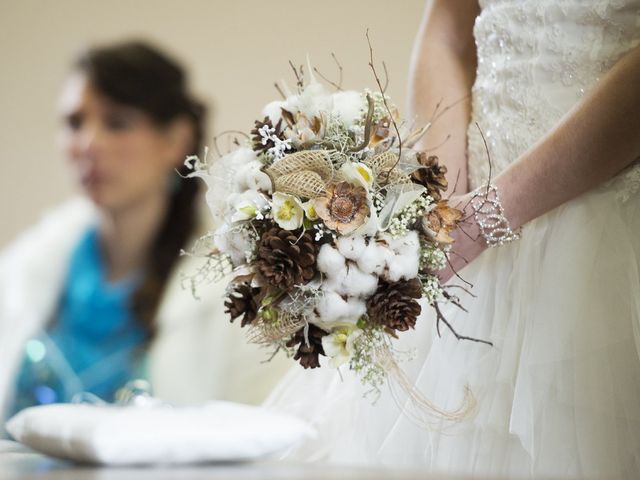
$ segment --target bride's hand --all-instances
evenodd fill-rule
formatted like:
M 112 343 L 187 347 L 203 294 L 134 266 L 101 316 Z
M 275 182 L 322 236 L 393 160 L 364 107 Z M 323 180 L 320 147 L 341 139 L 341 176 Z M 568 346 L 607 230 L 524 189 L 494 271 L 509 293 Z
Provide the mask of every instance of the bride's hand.
M 473 212 L 470 201 L 472 197 L 473 193 L 469 193 L 461 196 L 455 196 L 449 199 L 449 205 L 462 211 L 463 215 L 463 219 L 459 224 L 458 228 L 450 232 L 450 236 L 454 238 L 454 242 L 451 246 L 451 250 L 449 256 L 449 265 L 444 269 L 438 272 L 438 276 L 443 283 L 446 282 L 458 272 L 480 255 L 488 246 L 480 233 L 480 229 L 474 218 Z

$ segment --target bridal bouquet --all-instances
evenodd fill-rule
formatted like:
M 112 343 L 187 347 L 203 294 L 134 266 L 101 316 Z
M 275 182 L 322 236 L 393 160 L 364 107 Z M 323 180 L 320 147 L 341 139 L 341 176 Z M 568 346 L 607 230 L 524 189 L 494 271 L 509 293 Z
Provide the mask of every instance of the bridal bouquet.
M 426 129 L 411 129 L 401 120 L 396 107 L 382 89 L 378 91 L 329 91 L 312 77 L 308 83 L 298 80 L 298 91 L 266 106 L 250 135 L 235 141 L 234 149 L 212 163 L 193 157 L 186 161 L 208 185 L 207 201 L 218 227 L 208 238 L 215 244 L 209 254 L 214 275 L 220 278 L 226 269 L 233 271 L 225 306 L 230 318 L 249 330 L 249 340 L 287 352 L 305 368 L 320 367 L 320 357 L 328 357 L 328 365 L 335 367 L 346 364 L 374 388 L 383 380 L 393 354 L 392 339 L 414 327 L 421 311 L 420 299 L 438 310 L 438 319 L 454 331 L 439 312 L 438 302 L 451 300 L 435 273 L 447 266 L 447 253 L 453 240 L 450 234 L 463 214 L 443 200 L 446 167 L 439 165 L 436 157 L 410 149 Z

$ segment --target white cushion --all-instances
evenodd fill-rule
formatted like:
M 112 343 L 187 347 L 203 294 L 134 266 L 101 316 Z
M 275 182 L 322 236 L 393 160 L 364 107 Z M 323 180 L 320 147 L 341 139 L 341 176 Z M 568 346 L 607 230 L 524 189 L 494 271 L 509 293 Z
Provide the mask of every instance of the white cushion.
M 58 404 L 33 407 L 23 410 L 7 422 L 6 429 L 16 440 L 33 449 L 55 457 L 77 461 L 112 465 L 165 463 L 184 463 L 222 461 L 240 461 L 260 458 L 286 449 L 314 434 L 313 429 L 300 420 L 289 416 L 270 412 L 262 408 L 226 402 L 213 402 L 197 407 L 150 406 L 146 407 L 79 404 Z

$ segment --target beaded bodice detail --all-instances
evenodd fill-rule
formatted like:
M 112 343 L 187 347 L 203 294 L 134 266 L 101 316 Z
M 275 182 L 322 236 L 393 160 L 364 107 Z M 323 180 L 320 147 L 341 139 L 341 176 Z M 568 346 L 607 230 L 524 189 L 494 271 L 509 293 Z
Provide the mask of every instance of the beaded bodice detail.
M 472 120 L 469 127 L 469 176 L 473 188 L 485 182 L 489 175 L 489 164 L 484 144 L 476 122 L 487 140 L 494 174 L 503 169 L 554 127 L 558 122 L 600 79 L 627 51 L 640 44 L 640 0 L 480 0 L 481 13 L 476 20 L 474 29 L 478 58 L 477 76 L 472 91 Z M 634 164 L 614 180 L 621 197 L 625 200 L 640 190 L 640 165 Z

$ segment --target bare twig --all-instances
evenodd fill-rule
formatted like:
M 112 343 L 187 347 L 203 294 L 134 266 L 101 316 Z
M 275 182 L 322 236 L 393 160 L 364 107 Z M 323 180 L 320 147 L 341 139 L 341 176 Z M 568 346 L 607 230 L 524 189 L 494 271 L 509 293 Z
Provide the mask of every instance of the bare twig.
M 461 289 L 466 293 L 471 296 L 471 297 L 476 298 L 476 295 L 471 292 L 471 291 L 460 285 L 454 284 L 450 284 L 452 285 L 444 285 L 442 288 L 446 290 L 446 289 L 450 289 L 455 288 Z
M 382 90 L 382 93 L 385 94 L 389 84 L 389 76 L 387 67 L 385 61 L 382 61 L 382 64 L 385 75 L 385 82 L 384 86 Z
M 335 62 L 338 68 L 339 74 L 339 79 L 338 81 L 339 89 L 342 89 L 343 75 L 343 68 L 339 61 L 338 60 L 335 54 L 332 51 L 331 55 Z
M 369 31 L 367 28 L 366 36 L 369 47 L 370 57 L 369 65 L 372 71 L 377 84 L 381 93 L 383 103 L 389 115 L 389 118 L 393 125 L 398 139 L 398 158 L 394 165 L 387 170 L 385 182 L 387 181 L 391 173 L 396 167 L 401 160 L 402 150 L 402 141 L 399 129 L 386 99 L 385 92 L 385 87 L 383 88 L 381 81 L 378 75 L 374 64 L 373 53 L 373 49 L 369 35 Z
M 427 152 L 436 150 L 441 147 L 451 138 L 451 134 L 447 134 L 447 135 L 443 141 L 439 144 L 424 150 L 422 151 Z
M 274 86 L 283 99 L 284 100 L 286 100 L 286 96 L 277 82 L 274 82 Z
M 460 335 L 446 319 L 442 313 L 437 302 L 433 302 L 432 306 L 435 309 L 437 318 L 436 320 L 437 324 L 440 322 L 444 323 L 447 328 L 451 331 L 458 340 L 466 340 L 486 344 L 493 347 L 493 343 L 489 341 L 480 339 L 473 337 L 468 336 Z
M 348 153 L 352 153 L 360 151 L 367 147 L 369 143 L 371 134 L 372 121 L 374 110 L 375 105 L 373 100 L 368 93 L 366 97 L 368 104 L 368 110 L 367 115 L 365 121 L 365 129 L 362 143 L 352 148 L 347 150 Z
M 304 85 L 303 74 L 302 76 L 302 71 L 301 69 L 300 73 L 291 60 L 289 60 L 289 64 L 293 71 L 296 78 L 296 84 L 299 93 L 301 92 Z
M 319 76 L 326 82 L 328 83 L 338 90 L 341 90 L 340 86 L 331 80 L 321 73 L 321 72 L 317 67 L 313 67 L 313 71 Z
M 485 148 L 487 154 L 487 158 L 489 165 L 489 171 L 486 189 L 486 194 L 488 197 L 491 182 L 492 172 L 492 164 L 490 152 L 486 139 L 478 123 L 476 121 L 475 124 L 482 138 Z
M 461 171 L 459 168 L 456 175 L 456 179 L 453 188 L 450 193 L 448 197 L 447 196 L 447 201 L 449 201 L 451 197 L 454 193 L 457 187 L 461 173 Z
M 473 288 L 473 284 L 466 280 L 462 277 L 459 274 L 454 268 L 449 258 L 447 256 L 447 262 L 452 271 L 456 277 L 466 284 L 471 288 Z
M 320 76 L 323 80 L 333 86 L 336 90 L 340 91 L 342 90 L 343 72 L 343 67 L 339 62 L 335 54 L 332 51 L 331 55 L 335 62 L 338 68 L 339 78 L 337 83 L 331 80 L 323 74 L 317 67 L 313 67 L 314 72 Z

